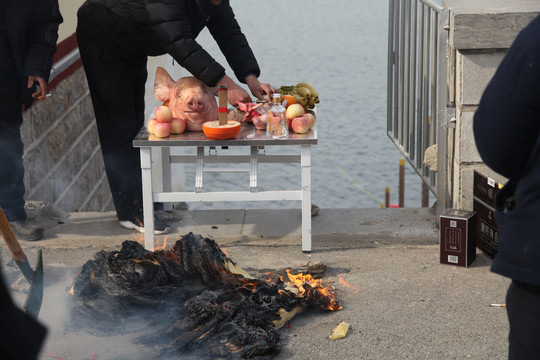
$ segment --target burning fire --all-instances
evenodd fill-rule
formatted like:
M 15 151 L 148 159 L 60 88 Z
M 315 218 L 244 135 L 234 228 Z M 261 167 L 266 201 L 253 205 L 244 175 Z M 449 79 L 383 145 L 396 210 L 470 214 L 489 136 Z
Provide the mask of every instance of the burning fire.
M 154 340 L 158 339 L 163 346 L 162 353 L 166 354 L 171 351 L 194 351 L 201 349 L 215 355 L 241 353 L 242 358 L 248 358 L 254 355 L 270 355 L 279 353 L 279 335 L 277 331 L 298 313 L 309 308 L 319 308 L 335 311 L 343 308 L 336 299 L 334 289 L 306 272 L 294 274 L 288 269 L 279 272 L 282 276 L 272 273 L 267 274 L 270 281 L 253 277 L 226 256 L 214 240 L 190 233 L 184 236 L 166 250 L 167 237 L 160 250 L 148 251 L 138 242 L 126 240 L 119 251 L 99 252 L 92 261 L 88 262 L 74 281 L 71 293 L 73 297 L 73 325 L 93 321 L 93 328 L 106 334 L 122 331 L 125 324 L 130 324 L 131 320 L 146 319 L 150 313 L 167 317 L 165 322 L 156 322 L 149 337 L 139 338 L 146 346 L 154 346 Z M 242 346 L 230 339 L 246 339 Z
M 131 235 L 131 239 L 136 242 L 144 246 L 145 244 L 144 234 L 139 233 L 134 231 Z M 166 235 L 164 239 L 164 241 L 162 245 L 158 245 L 153 248 L 152 251 L 154 251 L 165 250 L 167 246 L 167 240 L 169 236 L 170 235 Z
M 286 269 L 287 274 L 290 281 L 288 284 L 292 285 L 294 288 L 298 289 L 297 297 L 305 297 L 310 296 L 316 298 L 325 298 L 328 300 L 325 304 L 326 309 L 334 311 L 343 308 L 336 300 L 334 292 L 327 286 L 323 285 L 322 280 L 313 278 L 310 274 L 305 275 L 301 273 L 295 275 L 290 272 L 290 269 Z M 290 285 L 285 288 L 290 290 Z
M 168 234 L 167 236 L 165 236 L 163 244 L 160 247 L 159 245 L 154 248 L 154 251 L 157 251 L 166 249 L 167 244 L 167 240 L 169 236 Z
M 278 289 L 277 292 L 280 296 L 292 296 L 299 299 L 304 299 L 308 298 L 315 299 L 322 304 L 323 309 L 334 311 L 342 309 L 342 307 L 336 299 L 334 291 L 328 286 L 324 285 L 321 279 L 315 279 L 309 274 L 304 275 L 304 273 L 292 274 L 288 268 L 286 270 L 289 281 L 285 281 L 282 275 L 273 280 L 270 272 L 267 279 L 259 280 L 249 276 L 244 270 L 238 267 L 227 269 L 236 274 L 245 276 L 237 280 L 242 284 L 242 289 L 249 292 L 256 293 L 262 282 L 272 285 L 281 285 L 282 289 Z

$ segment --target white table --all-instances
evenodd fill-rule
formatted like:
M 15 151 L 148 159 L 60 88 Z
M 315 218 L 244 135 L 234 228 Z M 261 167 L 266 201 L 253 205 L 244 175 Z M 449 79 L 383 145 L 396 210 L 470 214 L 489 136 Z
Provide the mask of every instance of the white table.
M 189 132 L 164 138 L 159 138 L 151 134 L 143 127 L 133 141 L 134 147 L 140 148 L 141 160 L 145 233 L 144 232 L 145 249 L 154 250 L 154 230 L 153 203 L 220 201 L 278 201 L 301 200 L 302 214 L 302 251 L 311 252 L 311 146 L 318 143 L 316 127 L 305 134 L 291 133 L 287 139 L 268 139 L 264 131 L 257 131 L 252 124 L 243 124 L 240 132 L 234 139 L 222 140 L 213 140 L 206 137 L 203 132 Z M 301 189 L 295 190 L 259 191 L 257 175 L 259 163 L 300 163 Z M 224 168 L 205 168 L 205 164 L 211 163 L 224 164 L 234 164 L 241 163 L 249 165 L 244 171 L 249 173 L 249 184 L 244 191 L 221 191 L 205 192 L 203 185 L 204 172 L 238 172 L 238 169 Z M 173 163 L 195 164 L 195 184 L 193 192 L 171 192 L 171 167 Z M 152 161 L 152 148 L 157 148 L 161 163 L 162 189 L 154 189 L 152 179 Z M 265 147 L 276 146 L 292 146 L 300 146 L 300 154 L 275 155 L 265 154 Z M 236 146 L 250 147 L 250 155 L 221 155 L 213 150 L 219 147 L 238 147 Z M 196 147 L 196 154 L 180 155 L 171 154 L 171 149 L 178 147 Z

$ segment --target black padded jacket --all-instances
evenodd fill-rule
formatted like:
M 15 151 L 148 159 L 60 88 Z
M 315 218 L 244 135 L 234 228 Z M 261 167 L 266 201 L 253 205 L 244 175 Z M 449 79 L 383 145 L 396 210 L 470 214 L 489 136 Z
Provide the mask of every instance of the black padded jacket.
M 63 20 L 59 10 L 58 0 L 2 0 L 6 14 L 6 28 L 8 41 L 20 84 L 22 102 L 27 109 L 33 102 L 31 95 L 35 89 L 27 89 L 27 75 L 38 75 L 48 81 L 52 66 L 53 56 L 56 50 L 56 44 L 58 37 L 58 27 Z
M 501 191 L 497 194 L 495 215 L 499 231 L 498 253 L 493 262 L 492 271 L 516 280 L 540 287 L 540 16 L 532 21 L 517 37 L 484 92 L 474 118 L 474 132 L 477 148 L 484 162 L 495 171 L 509 179 Z
M 259 77 L 260 70 L 254 55 L 236 19 L 228 0 L 223 1 L 219 6 L 212 5 L 209 0 L 87 0 L 96 26 L 104 37 L 108 38 L 108 44 L 99 44 L 127 60 L 140 61 L 149 56 L 156 56 L 168 53 L 186 70 L 209 86 L 215 86 L 225 74 L 225 69 L 205 50 L 195 41 L 198 35 L 206 26 L 220 48 L 238 80 L 245 83 L 246 76 L 252 74 Z

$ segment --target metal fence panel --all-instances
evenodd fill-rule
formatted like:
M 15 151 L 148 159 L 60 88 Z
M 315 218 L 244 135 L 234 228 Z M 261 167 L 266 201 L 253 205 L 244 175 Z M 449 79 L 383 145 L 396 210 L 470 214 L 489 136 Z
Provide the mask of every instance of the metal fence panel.
M 438 159 L 446 159 L 446 126 L 440 126 L 448 121 L 440 117 L 448 115 L 440 110 L 447 107 L 446 79 L 448 44 L 448 11 L 438 4 L 429 0 L 389 0 L 388 62 L 387 125 L 388 136 L 436 197 L 439 203 L 445 208 L 447 201 L 446 161 L 438 162 L 438 173 L 433 172 L 424 163 L 424 155 L 427 148 L 436 143 L 439 151 Z M 444 140 L 444 144 L 439 143 Z

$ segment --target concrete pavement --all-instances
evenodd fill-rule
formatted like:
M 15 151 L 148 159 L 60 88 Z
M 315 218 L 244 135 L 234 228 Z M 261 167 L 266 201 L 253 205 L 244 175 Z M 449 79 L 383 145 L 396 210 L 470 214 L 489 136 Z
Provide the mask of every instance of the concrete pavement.
M 439 264 L 439 253 L 437 219 L 432 209 L 322 209 L 313 219 L 312 253 L 301 252 L 301 210 L 237 210 L 177 211 L 173 214 L 164 214 L 175 230 L 166 240 L 170 244 L 189 231 L 215 239 L 236 263 L 253 275 L 258 276 L 286 268 L 300 268 L 309 262 L 324 262 L 327 267 L 324 279 L 334 286 L 344 309 L 333 312 L 308 310 L 291 320 L 290 327 L 281 329 L 283 349 L 277 359 L 506 359 L 508 327 L 505 308 L 490 307 L 490 303 L 503 303 L 509 281 L 488 271 L 492 260 L 478 251 L 476 261 L 468 268 Z M 49 329 L 49 337 L 43 349 L 67 359 L 85 359 L 96 353 L 96 359 L 150 359 L 153 353 L 120 337 L 101 338 L 88 335 L 83 340 L 64 331 L 61 324 L 66 315 L 64 301 L 66 289 L 85 262 L 100 250 L 117 250 L 125 239 L 142 241 L 142 235 L 122 228 L 116 220 L 114 213 L 64 213 L 50 206 L 34 211 L 32 219 L 46 227 L 46 239 L 35 243 L 22 242 L 22 246 L 33 265 L 37 249 L 43 249 L 45 268 L 45 296 L 40 319 Z M 21 304 L 28 288 L 15 267 L 9 264 L 9 255 L 3 243 L 0 247 L 4 272 L 11 285 L 14 298 Z M 330 331 L 342 320 L 352 325 L 345 339 L 329 340 Z M 157 236 L 155 245 L 161 245 L 166 236 Z M 340 276 L 349 286 L 339 283 Z M 49 355 L 43 354 L 41 359 L 51 359 Z

